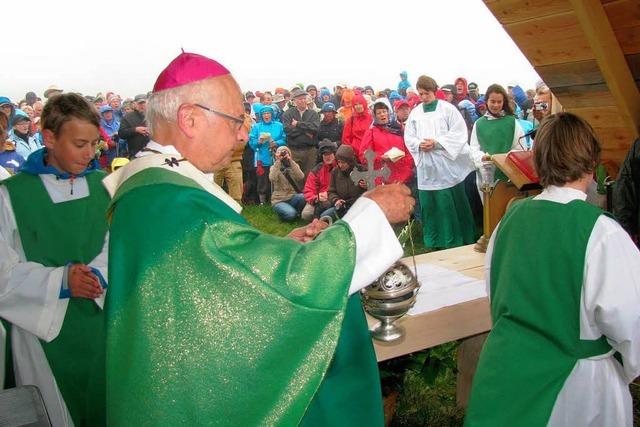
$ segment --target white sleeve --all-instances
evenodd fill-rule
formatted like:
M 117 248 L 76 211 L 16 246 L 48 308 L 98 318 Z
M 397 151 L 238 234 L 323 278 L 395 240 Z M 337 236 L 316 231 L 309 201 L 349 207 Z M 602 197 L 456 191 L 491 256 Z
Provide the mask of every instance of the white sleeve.
M 105 237 L 105 241 L 102 248 L 101 253 L 96 256 L 89 264 L 89 266 L 97 269 L 101 274 L 104 279 L 108 285 L 108 259 L 109 237 L 109 233 L 107 233 Z M 106 297 L 107 289 L 105 289 L 102 295 L 94 300 L 99 307 L 102 308 L 104 307 L 104 302 Z
M 640 375 L 640 253 L 627 234 L 617 222 L 603 215 L 597 220 L 589 240 L 585 257 L 585 268 L 580 315 L 581 339 L 596 339 L 604 335 L 612 347 L 622 355 L 625 376 L 629 383 Z
M 20 239 L 10 201 L 6 188 L 0 186 L 0 317 L 28 331 L 46 341 L 51 341 L 59 334 L 66 312 L 68 300 L 59 298 L 63 275 L 64 267 L 46 267 L 38 263 L 25 261 Z
M 419 153 L 419 146 L 422 140 L 418 135 L 417 124 L 415 117 L 416 113 L 411 112 L 407 120 L 407 123 L 405 127 L 404 138 L 405 145 L 410 152 L 415 158 Z
M 372 200 L 365 197 L 360 197 L 349 210 L 343 219 L 350 227 L 354 235 L 356 243 L 356 263 L 349 290 L 349 296 L 372 283 L 388 268 L 403 255 L 403 250 L 393 230 L 379 206 Z
M 448 126 L 448 130 L 445 134 L 441 135 L 436 138 L 437 142 L 443 147 L 446 152 L 446 156 L 455 161 L 467 144 L 468 130 L 463 117 L 458 109 L 450 105 L 441 113 L 443 114 Z
M 477 135 L 477 129 L 476 122 L 473 126 L 471 135 L 470 140 L 470 154 L 475 167 L 479 169 L 482 164 L 482 158 L 487 154 L 481 150 L 479 142 Z

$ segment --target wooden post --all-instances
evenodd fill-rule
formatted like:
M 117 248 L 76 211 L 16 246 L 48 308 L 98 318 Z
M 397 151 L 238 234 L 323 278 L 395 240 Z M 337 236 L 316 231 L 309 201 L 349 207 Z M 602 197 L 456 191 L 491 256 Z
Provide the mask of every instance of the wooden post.
M 456 398 L 458 406 L 466 408 L 469 400 L 473 378 L 475 374 L 481 350 L 489 333 L 483 333 L 463 340 L 458 348 L 457 359 L 458 366 Z
M 640 94 L 619 43 L 600 0 L 570 0 L 580 25 L 590 46 L 607 85 L 619 110 L 623 122 L 633 133 L 634 137 L 638 137 L 640 126 Z

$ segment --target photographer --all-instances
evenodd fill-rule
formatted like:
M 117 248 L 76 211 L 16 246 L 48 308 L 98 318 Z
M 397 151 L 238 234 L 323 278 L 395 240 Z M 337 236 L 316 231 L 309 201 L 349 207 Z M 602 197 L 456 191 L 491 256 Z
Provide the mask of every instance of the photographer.
M 304 178 L 304 174 L 299 166 L 291 157 L 291 153 L 289 148 L 285 146 L 281 146 L 276 150 L 275 157 L 275 164 L 270 168 L 269 176 L 272 186 L 272 194 L 271 198 L 274 211 L 278 214 L 279 218 L 284 221 L 292 221 L 298 217 L 305 204 L 305 200 L 300 189 L 300 183 Z
M 337 167 L 332 170 L 330 183 L 328 192 L 330 201 L 333 208 L 332 216 L 343 217 L 356 200 L 366 191 L 366 185 L 363 180 L 357 186 L 351 179 L 350 174 L 356 166 L 356 160 L 353 148 L 349 145 L 343 144 L 338 149 L 335 156 L 337 163 Z

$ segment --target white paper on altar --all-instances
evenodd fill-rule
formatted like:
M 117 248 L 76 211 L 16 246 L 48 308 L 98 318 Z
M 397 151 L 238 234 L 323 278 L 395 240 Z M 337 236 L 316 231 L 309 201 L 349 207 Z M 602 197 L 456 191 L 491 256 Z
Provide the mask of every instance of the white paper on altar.
M 487 297 L 485 281 L 467 276 L 456 271 L 451 270 L 435 265 L 426 263 L 417 265 L 418 280 L 421 284 L 414 307 L 408 311 L 408 315 L 414 315 L 435 310 L 484 297 Z M 408 264 L 412 270 L 412 265 Z

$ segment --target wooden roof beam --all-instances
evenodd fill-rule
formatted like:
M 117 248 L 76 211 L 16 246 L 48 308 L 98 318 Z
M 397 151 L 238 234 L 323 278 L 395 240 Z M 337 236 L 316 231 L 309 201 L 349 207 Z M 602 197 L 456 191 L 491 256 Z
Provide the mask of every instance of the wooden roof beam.
M 640 130 L 640 94 L 619 43 L 613 30 L 600 0 L 570 0 L 579 23 L 590 46 L 607 85 L 620 112 L 622 121 L 637 138 Z

